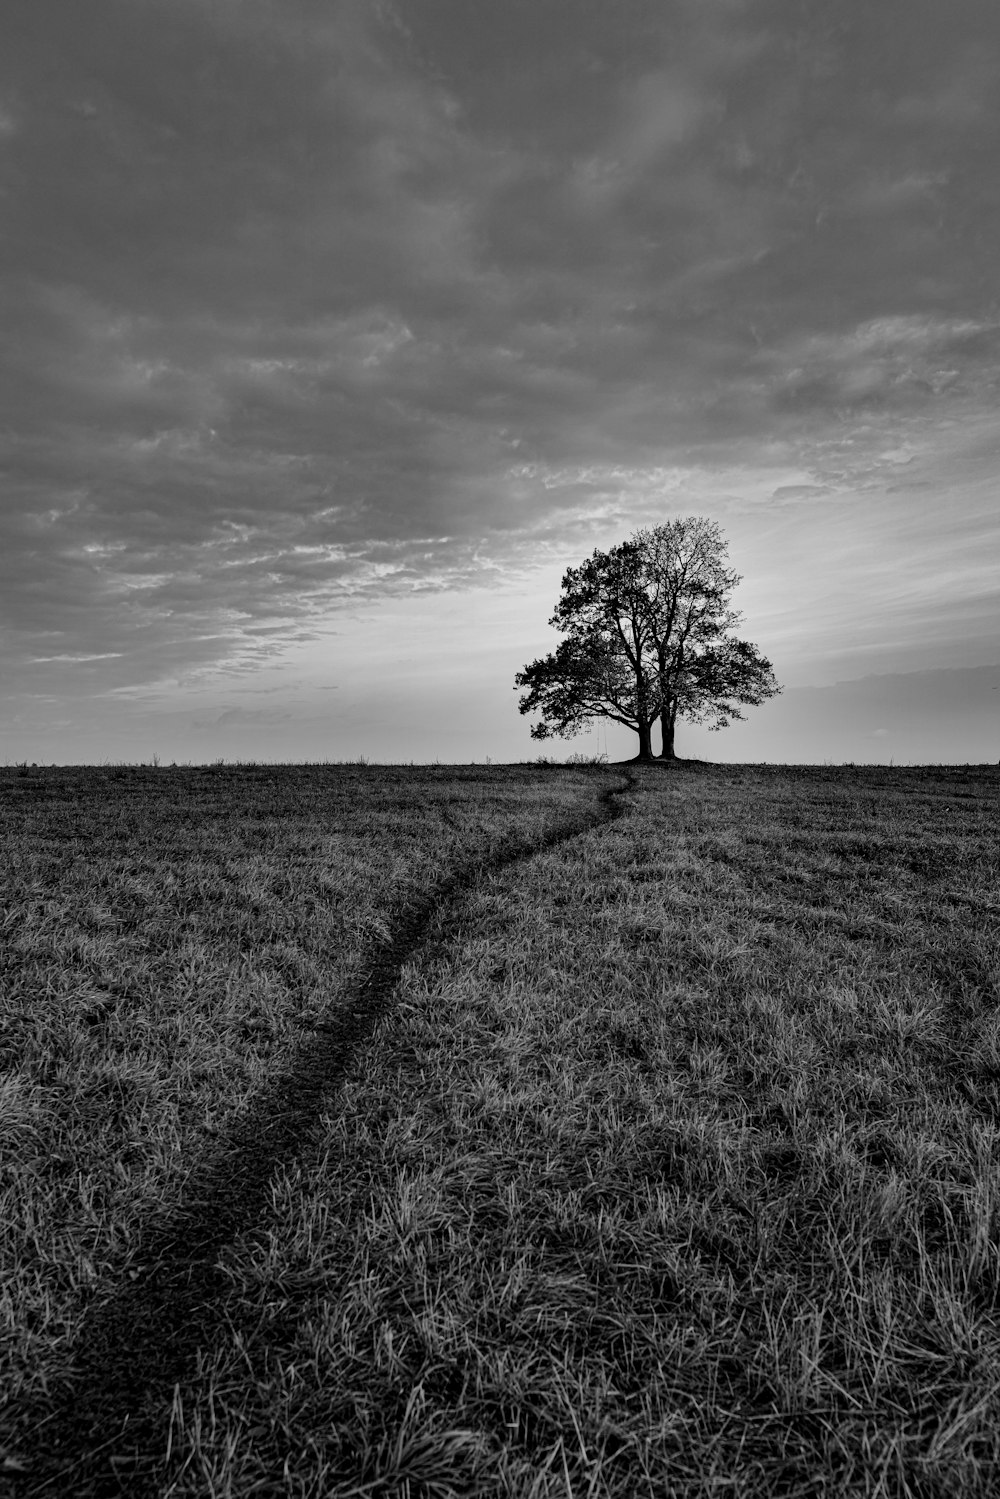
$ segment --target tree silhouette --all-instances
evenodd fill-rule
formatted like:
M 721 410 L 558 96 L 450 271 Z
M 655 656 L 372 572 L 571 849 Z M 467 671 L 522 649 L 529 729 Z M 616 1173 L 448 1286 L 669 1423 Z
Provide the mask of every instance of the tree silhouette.
M 716 523 L 699 517 L 687 517 L 638 532 L 608 552 L 595 551 L 590 559 L 563 574 L 561 598 L 549 623 L 565 635 L 555 652 L 528 665 L 515 676 L 515 688 L 527 689 L 519 701 L 520 713 L 541 712 L 541 722 L 531 727 L 532 738 L 571 737 L 589 720 L 606 716 L 639 734 L 639 760 L 652 760 L 651 727 L 659 718 L 663 759 L 675 759 L 675 727 L 678 716 L 717 730 L 742 717 L 741 705 L 756 705 L 780 691 L 769 662 L 753 645 L 730 634 L 742 619 L 728 602 L 741 577 L 727 565 L 727 545 Z

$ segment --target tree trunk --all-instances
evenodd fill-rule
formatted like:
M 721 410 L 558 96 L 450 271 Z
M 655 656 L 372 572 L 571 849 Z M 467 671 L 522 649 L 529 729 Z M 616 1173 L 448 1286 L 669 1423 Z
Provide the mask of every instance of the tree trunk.
M 669 760 L 676 759 L 674 744 L 676 710 L 664 709 L 661 714 L 661 723 L 662 743 L 661 758 Z
M 651 735 L 651 727 L 648 723 L 640 722 L 637 729 L 639 737 L 639 753 L 638 758 L 641 760 L 652 760 Z

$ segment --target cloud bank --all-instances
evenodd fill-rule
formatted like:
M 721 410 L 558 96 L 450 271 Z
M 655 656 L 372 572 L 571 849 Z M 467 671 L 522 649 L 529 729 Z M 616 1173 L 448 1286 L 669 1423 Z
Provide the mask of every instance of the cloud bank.
M 992 3 L 848 0 L 834 8 L 783 0 L 633 0 L 587 8 L 571 0 L 518 0 L 470 9 L 466 0 L 216 0 L 18 1 L 0 62 L 0 296 L 6 336 L 0 360 L 0 664 L 23 715 L 34 702 L 198 681 L 218 671 L 243 680 L 384 601 L 526 585 L 540 564 L 566 563 L 650 520 L 700 510 L 729 530 L 764 644 L 797 672 L 985 663 L 995 655 L 996 441 L 991 432 L 1000 382 L 998 14 Z

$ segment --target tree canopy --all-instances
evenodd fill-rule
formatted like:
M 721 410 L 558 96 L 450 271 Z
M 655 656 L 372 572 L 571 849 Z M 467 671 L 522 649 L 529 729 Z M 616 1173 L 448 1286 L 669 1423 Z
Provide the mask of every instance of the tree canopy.
M 768 660 L 753 645 L 732 635 L 742 618 L 729 603 L 740 576 L 728 566 L 728 547 L 717 524 L 701 517 L 686 517 L 640 531 L 608 552 L 597 551 L 577 568 L 568 568 L 562 580 L 560 599 L 549 623 L 565 636 L 554 652 L 531 663 L 516 675 L 515 688 L 526 689 L 518 704 L 521 714 L 541 713 L 531 732 L 533 739 L 574 736 L 589 720 L 606 717 L 637 732 L 640 759 L 652 759 L 652 725 L 660 721 L 662 758 L 673 759 L 677 717 L 719 729 L 742 717 L 741 706 L 758 704 L 781 691 Z

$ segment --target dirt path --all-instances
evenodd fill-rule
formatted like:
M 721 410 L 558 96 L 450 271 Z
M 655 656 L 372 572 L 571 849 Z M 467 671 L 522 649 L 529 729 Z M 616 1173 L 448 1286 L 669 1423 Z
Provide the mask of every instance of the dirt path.
M 126 1278 L 109 1289 L 86 1314 L 74 1345 L 70 1378 L 46 1406 L 14 1413 L 15 1432 L 10 1445 L 29 1460 L 23 1476 L 0 1477 L 0 1492 L 28 1499 L 42 1495 L 155 1497 L 174 1386 L 188 1382 L 199 1351 L 211 1347 L 222 1331 L 225 1283 L 217 1263 L 221 1249 L 260 1218 L 271 1178 L 309 1144 L 321 1110 L 380 1017 L 389 1009 L 403 966 L 420 950 L 436 917 L 459 902 L 478 879 L 551 848 L 622 814 L 616 799 L 633 785 L 628 772 L 619 784 L 605 787 L 596 802 L 554 825 L 537 842 L 508 849 L 489 860 L 460 867 L 425 899 L 400 911 L 390 938 L 370 949 L 359 980 L 307 1037 L 288 1066 L 230 1125 L 221 1141 L 187 1178 L 178 1201 L 148 1224 Z

